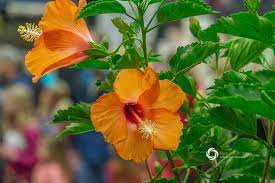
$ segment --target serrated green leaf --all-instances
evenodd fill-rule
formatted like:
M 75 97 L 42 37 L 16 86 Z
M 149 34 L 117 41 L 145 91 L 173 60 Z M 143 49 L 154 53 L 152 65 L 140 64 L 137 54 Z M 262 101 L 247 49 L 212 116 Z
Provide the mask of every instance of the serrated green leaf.
M 227 55 L 230 59 L 230 64 L 232 69 L 234 70 L 238 70 L 242 68 L 244 66 L 252 62 L 257 59 L 268 46 L 265 43 L 258 41 L 250 39 L 243 38 L 239 38 L 232 41 L 228 44 L 229 49 L 228 51 L 228 55 Z
M 102 60 L 90 58 L 89 58 L 85 60 L 71 67 L 71 68 L 84 69 L 108 69 L 110 68 L 110 64 L 107 62 Z
M 256 140 L 252 139 L 245 138 L 242 138 L 235 140 L 232 146 L 232 150 L 233 149 L 240 152 L 246 152 L 251 153 L 257 155 L 261 155 L 265 156 L 267 152 L 267 151 L 266 147 L 260 142 Z
M 193 96 L 196 96 L 197 90 L 197 84 L 196 80 L 192 77 L 186 74 L 180 74 L 176 76 L 174 80 L 174 83 L 178 84 L 182 89 L 185 92 Z
M 183 0 L 177 0 L 177 1 L 169 3 L 166 4 L 159 9 L 157 13 L 157 18 L 160 23 L 165 23 L 175 21 L 184 18 L 198 15 L 202 15 L 214 13 L 216 12 L 209 6 L 201 1 Z
M 81 10 L 78 16 L 78 18 L 89 17 L 89 16 L 93 16 L 101 14 L 116 13 L 126 14 L 126 10 L 118 1 L 114 0 L 98 0 L 89 3 Z
M 58 133 L 57 137 L 62 137 L 71 135 L 82 134 L 88 132 L 93 131 L 95 130 L 93 125 L 90 121 L 90 123 L 84 123 L 86 124 L 80 123 L 72 123 L 67 126 L 66 125 L 66 129 L 59 133 Z
M 57 112 L 53 119 L 50 123 L 53 124 L 66 122 L 81 123 L 91 123 L 90 116 L 90 111 L 91 105 L 89 104 L 83 103 L 79 103 L 72 106 L 65 110 L 61 110 Z
M 177 49 L 177 53 L 172 57 L 169 63 L 169 64 L 171 68 L 174 73 L 183 72 L 185 72 L 189 70 L 210 56 L 214 53 L 219 50 L 219 45 L 218 43 L 210 42 L 197 42 L 190 45 L 184 47 L 180 47 Z
M 65 128 L 65 129 L 56 136 L 61 137 L 69 135 L 79 134 L 94 130 L 94 128 L 90 118 L 90 111 L 91 105 L 89 104 L 83 103 L 79 103 L 72 106 L 65 110 L 62 110 L 58 111 L 51 123 L 52 124 L 65 123 L 63 122 L 69 123 Z
M 218 20 L 212 25 L 208 28 L 206 30 L 202 31 L 200 36 L 205 38 L 210 33 L 213 35 L 216 33 L 222 33 L 229 34 L 235 36 L 241 37 L 248 38 L 264 42 L 270 44 L 275 40 L 272 36 L 272 25 L 271 21 L 264 17 L 259 16 L 255 14 L 247 12 L 239 12 L 241 13 L 236 13 L 232 15 L 229 17 L 223 17 Z M 203 34 L 207 34 L 207 35 L 203 35 Z
M 233 177 L 237 177 L 245 175 L 251 177 L 251 176 L 258 179 L 261 177 L 263 172 L 262 171 L 264 167 L 265 157 L 254 154 L 240 153 L 236 153 L 231 157 L 229 159 L 225 167 L 225 172 L 222 178 L 222 180 L 225 180 L 233 176 Z M 227 172 L 228 170 L 228 174 Z
M 125 22 L 124 23 L 124 19 L 123 21 L 122 18 L 117 17 L 113 19 L 112 18 L 112 23 L 117 27 L 120 33 L 132 32 L 132 31 L 129 25 Z
M 224 107 L 215 107 L 217 108 L 212 108 L 207 110 L 208 113 L 212 122 L 213 123 L 221 127 L 235 132 L 241 134 L 256 135 L 257 131 L 256 115 L 243 113 L 243 112 Z
M 210 89 L 212 89 L 207 101 L 211 103 L 219 104 L 223 105 L 227 107 L 235 108 L 247 113 L 254 114 L 258 114 L 266 117 L 270 119 L 275 119 L 275 106 L 271 102 L 266 102 L 262 95 L 263 91 L 273 100 L 275 100 L 274 94 L 272 95 L 274 90 L 270 90 L 262 83 L 257 79 L 256 75 L 250 72 L 244 73 L 239 73 L 231 71 L 224 74 L 222 78 L 215 81 L 215 85 Z
M 128 50 L 127 48 L 123 56 L 119 59 L 113 69 L 117 70 L 120 69 L 134 68 L 138 68 L 141 64 L 141 60 L 142 60 L 139 54 L 136 50 L 135 48 L 129 48 Z
M 173 73 L 170 71 L 163 71 L 158 74 L 158 78 L 161 80 L 169 79 L 170 81 L 173 77 Z

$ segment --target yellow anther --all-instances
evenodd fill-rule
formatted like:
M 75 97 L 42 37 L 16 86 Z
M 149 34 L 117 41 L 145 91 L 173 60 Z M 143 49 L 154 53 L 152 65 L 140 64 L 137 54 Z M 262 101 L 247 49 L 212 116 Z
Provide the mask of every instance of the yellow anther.
M 38 25 L 37 25 L 34 23 L 27 23 L 24 25 L 20 25 L 17 30 L 21 37 L 23 39 L 28 42 L 33 42 L 40 36 L 42 32 Z
M 156 126 L 155 128 L 154 122 L 153 122 L 149 120 L 144 120 L 146 121 L 143 121 L 140 125 L 138 129 L 138 132 L 142 134 L 142 137 L 147 139 L 151 139 L 156 135 L 157 131 Z

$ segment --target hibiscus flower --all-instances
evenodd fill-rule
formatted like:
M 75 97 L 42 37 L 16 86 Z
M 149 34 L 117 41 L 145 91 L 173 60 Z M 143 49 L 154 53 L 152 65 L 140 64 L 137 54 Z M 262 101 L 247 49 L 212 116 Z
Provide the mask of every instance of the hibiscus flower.
M 118 154 L 125 160 L 133 160 L 136 162 L 140 162 L 145 161 L 154 149 L 161 150 L 176 150 L 180 141 L 180 137 L 182 134 L 182 123 L 178 113 L 179 108 L 181 107 L 185 99 L 185 95 L 179 86 L 168 80 L 158 80 L 157 75 L 150 67 L 147 67 L 144 72 L 137 69 L 125 69 L 120 71 L 114 83 L 114 92 L 103 95 L 94 103 L 91 109 L 91 119 L 96 130 L 102 133 L 104 137 L 109 143 L 113 144 Z
M 35 40 L 34 47 L 26 56 L 26 65 L 31 74 L 34 75 L 33 82 L 37 82 L 42 77 L 46 74 L 57 69 L 73 65 L 89 57 L 83 52 L 91 47 L 89 42 L 93 41 L 85 21 L 82 19 L 75 20 L 79 12 L 86 4 L 86 0 L 79 0 L 79 5 L 74 4 L 71 0 L 55 0 L 47 3 L 44 15 L 39 23 L 39 27 L 32 24 L 27 24 L 24 26 L 19 27 L 19 31 L 22 37 L 29 41 Z

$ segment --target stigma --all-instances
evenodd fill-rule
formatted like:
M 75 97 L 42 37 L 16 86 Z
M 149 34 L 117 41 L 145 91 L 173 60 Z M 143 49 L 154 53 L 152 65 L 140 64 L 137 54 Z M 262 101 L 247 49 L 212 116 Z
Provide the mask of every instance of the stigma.
M 141 135 L 142 133 L 142 137 L 149 140 L 149 139 L 152 140 L 154 136 L 155 136 L 157 132 L 157 128 L 155 127 L 154 122 L 151 121 L 146 119 L 146 120 L 141 123 L 140 124 L 139 129 L 138 127 L 138 131 Z
M 28 42 L 33 42 L 40 36 L 42 32 L 38 25 L 37 25 L 34 23 L 27 23 L 24 25 L 20 25 L 17 30 L 21 37 L 23 39 Z

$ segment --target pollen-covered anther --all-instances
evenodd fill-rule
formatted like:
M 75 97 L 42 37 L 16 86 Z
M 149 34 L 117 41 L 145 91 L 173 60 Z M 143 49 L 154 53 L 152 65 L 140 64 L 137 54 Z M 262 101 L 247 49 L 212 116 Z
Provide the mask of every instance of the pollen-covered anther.
M 42 32 L 38 25 L 37 25 L 34 23 L 27 23 L 24 25 L 20 25 L 17 30 L 21 37 L 23 39 L 28 42 L 33 42 L 40 36 Z
M 142 134 L 142 137 L 147 139 L 151 139 L 156 135 L 157 131 L 156 126 L 155 128 L 154 122 L 153 122 L 149 120 L 146 120 L 142 122 L 139 127 L 138 130 L 139 133 Z

